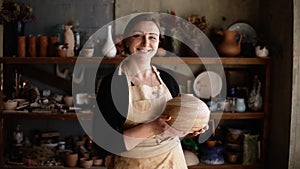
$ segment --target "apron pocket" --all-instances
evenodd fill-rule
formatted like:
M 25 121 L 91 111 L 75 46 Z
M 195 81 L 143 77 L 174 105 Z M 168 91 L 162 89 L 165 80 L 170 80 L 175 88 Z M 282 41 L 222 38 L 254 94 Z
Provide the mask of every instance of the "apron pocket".
M 146 112 L 150 110 L 152 106 L 151 101 L 152 100 L 137 100 L 139 101 L 134 101 L 133 104 L 134 109 L 140 112 Z

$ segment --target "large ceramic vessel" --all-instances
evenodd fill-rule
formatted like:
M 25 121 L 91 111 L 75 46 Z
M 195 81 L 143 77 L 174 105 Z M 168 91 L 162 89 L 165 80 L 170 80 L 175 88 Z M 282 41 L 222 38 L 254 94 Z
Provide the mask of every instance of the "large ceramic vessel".
M 191 94 L 179 94 L 178 96 L 168 101 L 164 110 L 163 114 L 168 115 L 172 117 L 170 121 L 168 121 L 169 125 L 170 125 L 174 128 L 181 131 L 185 131 L 187 133 L 193 133 L 194 131 L 198 131 L 208 124 L 210 116 L 210 111 L 207 105 L 202 101 L 198 98 L 194 96 Z
M 223 41 L 221 43 L 218 47 L 219 52 L 224 56 L 226 56 L 230 57 L 239 55 L 241 52 L 241 48 L 242 36 L 241 32 L 237 31 L 225 30 L 221 30 L 217 32 L 217 34 L 223 37 Z

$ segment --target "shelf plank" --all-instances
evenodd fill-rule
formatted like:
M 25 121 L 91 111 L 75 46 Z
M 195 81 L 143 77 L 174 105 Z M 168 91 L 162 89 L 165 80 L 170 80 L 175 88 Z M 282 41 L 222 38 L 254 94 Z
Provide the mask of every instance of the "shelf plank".
M 198 164 L 200 165 L 190 166 L 187 168 L 192 169 L 262 169 L 263 167 L 262 165 L 258 164 L 250 165 L 234 164 L 228 164 L 216 165 L 212 165 Z
M 78 119 L 83 120 L 91 120 L 94 114 L 90 113 L 69 113 L 63 114 L 43 111 L 39 112 L 27 112 L 15 111 L 5 112 L 4 110 L 3 114 L 3 118 L 13 118 L 34 119 L 48 119 L 69 120 L 74 120 Z M 211 119 L 260 119 L 264 119 L 265 115 L 263 112 L 253 112 L 233 113 L 220 113 L 212 112 L 211 115 Z
M 10 112 L 3 112 L 3 118 L 8 118 L 27 119 L 47 119 L 66 120 L 78 120 L 76 119 L 85 120 L 92 120 L 93 114 L 94 113 L 74 113 L 76 112 L 62 114 L 58 113 L 48 112 L 42 112 L 44 111 L 38 112 L 21 112 L 14 111 Z
M 168 57 L 153 57 L 153 63 L 166 64 L 178 64 L 182 63 L 191 64 L 212 64 L 245 65 L 261 65 L 270 63 L 270 58 L 262 58 L 254 57 L 250 58 L 238 57 L 186 57 L 179 57 L 172 56 Z M 120 56 L 116 56 L 115 58 L 93 57 L 87 58 L 89 57 L 50 57 L 20 58 L 4 57 L 0 58 L 0 63 L 11 64 L 73 64 L 77 63 L 86 64 L 118 64 L 125 58 Z
M 68 113 L 64 114 L 49 112 L 50 111 L 33 112 L 29 112 L 15 111 L 5 112 L 4 110 L 3 114 L 3 118 L 14 118 L 35 119 L 50 119 L 71 120 L 75 120 L 78 118 L 82 120 L 91 120 L 93 115 L 92 113 Z M 261 112 L 253 112 L 233 113 L 224 113 L 212 112 L 211 115 L 211 119 L 260 119 L 264 119 L 265 115 L 265 113 Z
M 265 113 L 263 112 L 250 112 L 234 113 L 229 113 L 225 112 L 225 113 L 212 112 L 211 115 L 211 119 L 221 119 L 219 118 L 224 119 L 264 119 L 265 115 Z
M 232 164 L 215 165 L 211 165 L 199 164 L 201 165 L 190 166 L 187 168 L 192 169 L 261 169 L 263 168 L 262 165 L 250 165 Z M 5 165 L 4 168 L 7 169 L 24 169 L 22 168 L 31 169 L 46 169 L 44 168 L 51 169 L 55 169 L 59 168 L 64 169 L 75 169 L 78 167 L 59 167 L 61 166 L 55 167 L 51 167 L 47 166 L 43 167 L 39 166 L 35 167 L 15 166 L 11 165 Z M 103 166 L 97 167 L 96 166 L 92 166 L 91 169 L 107 169 Z
M 56 166 L 37 166 L 31 167 L 23 166 L 9 165 L 5 165 L 3 169 L 81 169 L 84 167 L 72 167 Z M 106 167 L 102 166 L 93 166 L 89 169 L 106 169 Z

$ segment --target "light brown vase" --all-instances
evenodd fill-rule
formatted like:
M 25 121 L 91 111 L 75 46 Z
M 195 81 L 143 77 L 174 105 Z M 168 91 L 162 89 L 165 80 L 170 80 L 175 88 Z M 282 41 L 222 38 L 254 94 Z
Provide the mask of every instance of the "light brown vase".
M 58 44 L 58 36 L 50 36 L 49 38 L 48 51 L 47 56 L 52 57 L 58 56 L 57 55 L 57 47 L 55 46 L 57 42 Z
M 28 39 L 28 57 L 36 57 L 36 36 L 29 36 Z
M 47 55 L 48 41 L 48 37 L 46 36 L 40 36 L 39 39 L 39 56 L 42 57 L 46 57 Z
M 19 36 L 18 39 L 18 55 L 16 56 L 21 57 L 26 57 L 26 37 L 24 36 Z
M 170 125 L 176 129 L 188 133 L 193 133 L 194 131 L 198 131 L 208 124 L 210 116 L 210 111 L 206 104 L 202 101 L 196 97 L 191 94 L 179 94 L 178 96 L 168 101 L 166 105 L 165 109 L 163 113 L 165 115 L 169 115 L 172 117 L 170 121 L 168 121 L 169 125 Z
M 225 30 L 221 30 L 217 32 L 217 34 L 223 37 L 223 41 L 221 43 L 218 47 L 218 50 L 222 56 L 226 56 L 231 57 L 239 55 L 241 51 L 241 48 L 242 36 L 241 32 L 237 31 Z M 237 35 L 239 36 L 238 40 L 236 39 Z

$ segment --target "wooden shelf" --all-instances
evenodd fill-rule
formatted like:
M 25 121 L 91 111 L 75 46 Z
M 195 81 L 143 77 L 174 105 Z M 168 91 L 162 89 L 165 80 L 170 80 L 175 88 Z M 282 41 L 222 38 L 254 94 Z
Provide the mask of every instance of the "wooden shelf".
M 216 165 L 212 165 L 198 164 L 200 165 L 190 166 L 187 168 L 192 169 L 263 169 L 263 166 L 259 164 L 250 165 L 234 164 L 228 164 Z
M 82 169 L 82 167 L 71 167 L 55 166 L 43 166 L 29 167 L 25 166 L 9 165 L 5 165 L 3 169 Z M 106 169 L 106 167 L 102 166 L 93 166 L 89 169 Z
M 76 112 L 62 114 L 58 113 L 48 112 L 42 112 L 44 111 L 38 112 L 23 112 L 13 111 L 11 112 L 3 112 L 3 118 L 10 119 L 8 118 L 19 119 L 47 119 L 66 120 L 78 120 L 76 119 L 85 120 L 92 120 L 93 114 L 94 113 L 74 113 Z
M 232 164 L 215 165 L 211 165 L 199 164 L 201 165 L 190 166 L 187 168 L 192 169 L 261 169 L 264 168 L 260 165 L 250 165 Z M 60 167 L 62 166 L 54 167 L 34 167 L 16 166 L 12 165 L 6 165 L 5 164 L 4 169 L 47 169 L 56 169 L 60 168 L 63 169 L 73 169 L 82 168 L 80 167 Z M 92 166 L 91 169 L 107 169 L 103 166 L 97 167 L 96 166 Z
M 271 59 L 267 58 L 251 57 L 252 58 L 240 57 L 183 57 L 167 56 L 165 57 L 153 57 L 153 64 L 171 64 L 178 65 L 182 64 L 193 65 L 223 65 L 225 69 L 239 68 L 248 70 L 249 67 L 253 67 L 252 71 L 256 70 L 256 68 L 261 68 L 261 73 L 265 76 L 264 91 L 264 111 L 256 112 L 251 112 L 249 111 L 240 113 L 236 112 L 233 113 L 229 112 L 211 112 L 211 119 L 234 120 L 259 120 L 263 121 L 262 132 L 262 145 L 261 152 L 262 161 L 266 160 L 266 150 L 269 132 L 269 120 L 271 112 L 269 103 L 270 93 L 269 89 L 270 87 L 270 75 Z M 98 65 L 102 64 L 115 66 L 122 62 L 125 57 L 117 56 L 115 58 L 95 57 L 64 57 L 66 58 L 56 57 L 17 58 L 7 57 L 0 57 L 0 62 L 4 65 L 12 67 L 14 69 L 19 68 L 21 65 L 25 67 L 34 64 L 40 65 L 59 64 L 71 64 L 69 65 L 80 64 Z M 93 113 L 86 113 L 82 114 L 70 113 L 63 114 L 43 111 L 37 112 L 22 112 L 14 111 L 8 112 L 0 110 L 0 126 L 3 125 L 4 119 L 42 119 L 65 120 L 92 120 L 93 116 Z M 265 164 L 263 163 L 252 165 L 235 164 L 209 165 L 201 164 L 188 167 L 190 169 L 263 169 Z M 2 155 L 0 158 L 0 168 L 3 167 L 9 169 L 14 168 L 39 169 L 43 169 L 47 168 L 54 169 L 58 168 L 69 169 L 68 167 L 38 167 L 10 166 L 4 165 L 4 159 Z M 0 154 L 4 154 L 2 149 L 3 145 L 3 133 L 0 129 Z
M 255 65 L 266 64 L 270 63 L 270 58 L 261 58 L 255 57 L 251 58 L 235 57 L 200 57 L 202 58 L 196 57 L 179 57 L 171 56 L 169 57 L 153 57 L 153 63 L 166 64 L 177 64 L 181 63 L 192 64 L 222 64 L 245 65 Z M 0 63 L 11 64 L 73 64 L 77 63 L 86 64 L 118 64 L 125 58 L 120 56 L 111 59 L 102 57 L 67 57 L 63 58 L 59 57 L 41 57 L 29 58 L 31 57 L 24 58 L 20 58 L 4 57 L 0 58 Z
M 90 113 L 75 113 L 75 112 L 63 114 L 51 112 L 42 111 L 40 112 L 33 112 L 13 111 L 7 112 L 3 111 L 3 118 L 9 118 L 30 119 L 48 119 L 69 120 L 74 120 L 78 119 L 83 120 L 91 120 L 94 114 Z M 262 112 L 253 112 L 233 113 L 226 113 L 212 112 L 211 115 L 211 119 L 263 119 L 266 115 Z
M 223 112 L 225 113 L 212 112 L 211 115 L 211 119 L 221 119 L 219 118 L 224 119 L 264 119 L 265 115 L 265 113 L 263 112 L 249 112 L 235 113 Z

